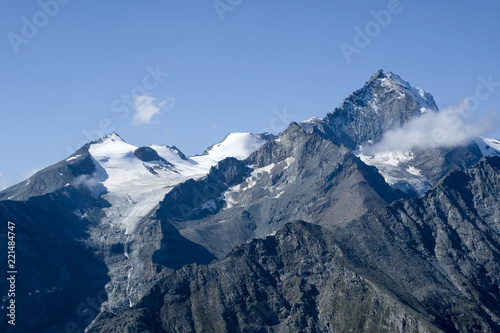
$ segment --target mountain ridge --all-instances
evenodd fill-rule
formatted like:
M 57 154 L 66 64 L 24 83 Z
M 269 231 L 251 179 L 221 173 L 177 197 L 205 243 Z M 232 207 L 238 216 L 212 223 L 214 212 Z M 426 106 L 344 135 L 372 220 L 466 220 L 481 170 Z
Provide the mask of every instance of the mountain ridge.
M 61 298 L 72 289 L 64 279 L 81 282 L 87 276 L 74 267 L 70 255 L 87 251 L 80 264 L 96 259 L 100 272 L 106 275 L 67 299 L 70 308 L 85 300 L 84 293 L 96 294 L 99 286 L 106 294 L 99 304 L 103 313 L 121 313 L 124 309 L 139 303 L 152 287 L 189 263 L 206 264 L 226 257 L 235 247 L 277 232 L 290 221 L 303 220 L 316 223 L 325 228 L 334 228 L 341 236 L 341 230 L 372 211 L 382 209 L 389 204 L 421 195 L 411 182 L 400 177 L 404 184 L 391 184 L 388 178 L 389 173 L 378 164 L 372 165 L 355 151 L 359 145 L 374 143 L 388 130 L 422 114 L 422 108 L 433 109 L 435 104 L 432 96 L 411 86 L 396 75 L 379 71 L 359 90 L 350 95 L 334 112 L 321 119 L 313 119 L 300 123 L 293 123 L 277 137 L 247 133 L 228 134 L 221 143 L 210 146 L 205 155 L 187 157 L 174 146 L 156 145 L 137 147 L 126 143 L 115 133 L 86 145 L 66 159 L 40 172 L 0 194 L 0 220 L 15 219 L 24 230 L 34 226 L 47 232 L 47 236 L 37 234 L 41 241 L 27 245 L 27 252 L 46 253 L 50 240 L 64 237 L 67 254 L 54 263 L 54 269 L 63 272 L 55 278 L 39 264 L 36 257 L 30 255 L 20 264 L 42 277 L 36 287 L 27 291 L 33 294 L 38 290 L 37 299 L 26 297 L 20 306 L 50 309 L 54 300 L 51 290 L 56 287 Z M 454 170 L 463 170 L 478 162 L 484 154 L 495 154 L 497 147 L 495 141 L 488 139 L 468 146 L 417 153 L 409 163 L 397 165 L 401 169 L 412 167 L 423 173 L 430 187 L 435 187 L 441 178 Z M 38 321 L 29 323 L 36 332 L 47 332 L 65 327 L 55 318 L 44 320 L 38 317 Z M 414 309 L 405 308 L 406 317 L 418 327 L 432 326 L 430 317 L 422 321 L 410 314 Z M 67 319 L 84 328 L 93 317 L 67 313 Z M 375 294 L 380 292 L 376 287 L 372 295 L 394 312 L 401 304 L 392 299 L 387 304 Z M 81 233 L 73 234 L 66 229 L 77 222 L 83 229 Z M 351 269 L 349 273 L 357 282 L 361 278 Z M 20 207 L 37 214 L 23 213 Z M 151 318 L 147 311 L 138 315 Z
M 103 312 L 92 325 L 90 332 L 113 332 L 140 327 L 146 332 L 173 331 L 183 332 L 200 331 L 214 332 L 225 331 L 290 331 L 311 332 L 355 329 L 359 331 L 445 332 L 497 331 L 500 327 L 500 313 L 497 306 L 500 295 L 498 275 L 500 268 L 500 206 L 498 201 L 500 190 L 500 157 L 485 157 L 467 171 L 454 171 L 442 180 L 435 188 L 422 197 L 407 201 L 401 200 L 381 209 L 372 211 L 346 225 L 333 224 L 330 228 L 302 222 L 289 223 L 274 235 L 255 240 L 234 249 L 226 258 L 204 266 L 190 265 L 165 278 L 137 305 L 118 316 Z M 464 207 L 461 201 L 441 209 L 465 216 L 458 221 L 454 215 L 443 216 L 441 221 L 431 222 L 418 210 L 429 205 L 444 204 L 453 197 L 466 199 L 474 196 Z M 478 212 L 474 206 L 483 204 L 482 200 L 487 201 L 491 209 L 496 210 L 493 216 L 487 211 Z M 489 237 L 489 249 L 483 249 L 475 245 L 480 237 Z M 491 186 L 495 190 L 478 194 L 473 188 L 480 184 Z M 468 249 L 463 256 L 448 258 L 449 253 L 459 254 L 463 245 Z M 455 268 L 454 258 L 459 258 L 460 266 Z M 478 277 L 470 284 L 469 274 Z M 456 244 L 449 248 L 447 242 Z M 391 219 L 401 222 L 395 224 Z

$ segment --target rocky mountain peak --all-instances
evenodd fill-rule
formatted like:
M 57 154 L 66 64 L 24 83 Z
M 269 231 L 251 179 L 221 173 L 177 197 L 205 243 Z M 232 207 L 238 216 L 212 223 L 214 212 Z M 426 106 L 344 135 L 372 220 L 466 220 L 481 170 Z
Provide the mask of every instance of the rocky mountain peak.
M 370 79 L 367 83 L 368 84 L 372 82 L 377 79 L 379 79 L 386 78 L 388 73 L 384 72 L 384 70 L 383 69 L 379 69 Z
M 111 133 L 95 141 L 91 142 L 90 143 L 90 144 L 94 144 L 103 143 L 108 141 L 117 142 L 125 142 L 118 133 L 114 132 Z
M 400 127 L 410 119 L 428 111 L 437 111 L 438 109 L 432 95 L 419 88 L 415 88 L 392 72 L 385 72 L 379 69 L 362 88 L 350 94 L 338 107 L 319 122 L 315 122 L 315 126 L 332 137 L 336 143 L 343 144 L 352 149 L 363 144 L 372 144 L 380 141 L 384 133 L 391 129 Z
M 154 162 L 156 161 L 165 163 L 167 161 L 166 160 L 159 156 L 157 152 L 157 151 L 150 147 L 140 147 L 135 150 L 134 150 L 133 154 L 140 160 L 144 162 Z

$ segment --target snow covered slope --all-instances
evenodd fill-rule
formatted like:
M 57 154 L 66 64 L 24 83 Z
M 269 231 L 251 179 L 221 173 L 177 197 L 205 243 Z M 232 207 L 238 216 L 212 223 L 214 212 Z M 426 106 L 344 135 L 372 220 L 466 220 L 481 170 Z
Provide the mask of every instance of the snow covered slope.
M 488 138 L 479 137 L 474 140 L 474 141 L 479 147 L 481 149 L 481 153 L 485 156 L 500 156 L 500 140 L 496 139 L 492 139 Z
M 231 133 L 221 142 L 209 148 L 204 155 L 187 158 L 176 147 L 153 145 L 146 147 L 137 147 L 129 144 L 122 140 L 117 134 L 114 133 L 90 145 L 89 151 L 96 164 L 97 170 L 92 180 L 85 180 L 90 183 L 101 183 L 108 190 L 103 196 L 112 206 L 105 209 L 106 217 L 104 223 L 108 223 L 125 229 L 127 234 L 133 233 L 139 221 L 152 212 L 165 195 L 176 185 L 190 178 L 197 179 L 207 174 L 212 166 L 227 157 L 246 158 L 267 141 L 261 137 L 250 133 Z
M 419 169 L 414 166 L 415 154 L 409 151 L 405 152 L 382 152 L 374 154 L 366 154 L 362 147 L 354 153 L 367 165 L 375 166 L 388 184 L 393 187 L 407 192 L 413 190 L 420 194 L 423 193 L 433 186 L 431 183 L 422 173 Z
M 238 159 L 244 159 L 257 150 L 267 141 L 264 137 L 266 135 L 255 135 L 251 133 L 230 133 L 223 141 L 210 147 L 202 154 L 190 158 L 201 166 L 211 166 L 215 164 L 219 161 L 227 157 L 234 157 Z
M 434 163 L 437 163 L 436 159 L 442 160 L 446 158 L 447 152 L 439 155 L 439 150 L 420 152 L 407 151 L 403 152 L 398 151 L 384 152 L 366 152 L 361 145 L 355 153 L 364 163 L 376 167 L 383 176 L 388 184 L 395 188 L 405 191 L 414 190 L 420 195 L 436 184 L 429 176 L 429 168 L 422 170 L 422 166 L 430 161 L 430 156 L 434 157 Z M 478 146 L 480 151 L 479 156 L 500 156 L 500 140 L 478 137 L 472 141 Z

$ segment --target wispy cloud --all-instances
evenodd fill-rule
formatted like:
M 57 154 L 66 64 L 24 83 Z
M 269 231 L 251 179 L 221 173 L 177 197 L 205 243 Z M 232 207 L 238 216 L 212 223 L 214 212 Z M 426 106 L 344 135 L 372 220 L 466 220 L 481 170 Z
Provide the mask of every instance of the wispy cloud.
M 1 171 L 0 174 L 0 191 L 1 191 L 7 188 L 9 183 L 9 180 L 3 177 L 3 173 Z
M 106 193 L 107 189 L 102 183 L 102 179 L 100 179 L 94 175 L 81 175 L 75 178 L 71 183 L 71 185 L 78 188 L 83 186 L 84 187 L 85 187 L 93 193 L 96 197 L 100 195 L 101 194 Z
M 465 144 L 475 137 L 480 136 L 494 126 L 496 119 L 495 115 L 491 114 L 478 121 L 473 121 L 470 112 L 467 107 L 469 104 L 467 100 L 463 100 L 456 106 L 447 107 L 437 112 L 428 112 L 419 117 L 414 118 L 407 122 L 403 127 L 391 130 L 385 133 L 381 141 L 372 147 L 368 147 L 366 151 L 374 153 L 392 151 L 408 151 L 416 149 L 427 149 L 445 147 L 453 147 Z
M 136 108 L 136 112 L 133 117 L 132 121 L 133 125 L 137 126 L 151 123 L 152 119 L 155 115 L 159 114 L 161 110 L 166 109 L 170 109 L 174 107 L 175 103 L 175 97 L 169 96 L 165 99 L 158 101 L 157 98 L 153 97 L 149 94 L 137 96 L 134 100 L 135 108 Z

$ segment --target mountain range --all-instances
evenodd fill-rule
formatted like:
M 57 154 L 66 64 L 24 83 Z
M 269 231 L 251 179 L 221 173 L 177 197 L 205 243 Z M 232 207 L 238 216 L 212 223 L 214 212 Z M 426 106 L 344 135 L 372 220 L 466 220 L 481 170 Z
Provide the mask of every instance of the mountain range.
M 380 70 L 365 84 L 324 117 L 293 124 L 277 136 L 270 134 L 232 133 L 200 155 L 187 157 L 176 146 L 156 145 L 138 147 L 128 144 L 116 133 L 87 144 L 66 159 L 39 172 L 28 179 L 0 193 L 0 233 L 7 234 L 7 221 L 16 221 L 18 281 L 16 301 L 19 310 L 17 329 L 21 332 L 60 332 L 69 331 L 110 332 L 334 332 L 355 331 L 378 332 L 491 332 L 500 331 L 500 202 L 500 140 L 476 137 L 454 146 L 432 146 L 402 151 L 375 150 L 390 130 L 402 128 L 416 119 L 439 112 L 432 95 L 403 81 L 398 75 Z M 0 284 L 2 292 L 9 289 L 4 279 Z M 8 327 L 4 315 L 1 325 Z M 0 242 L 7 247 L 6 236 Z

